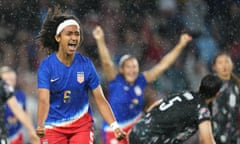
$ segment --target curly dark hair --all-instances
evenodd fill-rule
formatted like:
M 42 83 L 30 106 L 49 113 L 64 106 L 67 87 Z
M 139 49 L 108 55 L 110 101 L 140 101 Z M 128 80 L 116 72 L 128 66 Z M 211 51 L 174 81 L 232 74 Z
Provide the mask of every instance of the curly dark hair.
M 50 51 L 47 52 L 51 53 L 57 51 L 58 51 L 58 43 L 55 39 L 56 31 L 59 24 L 68 19 L 73 19 L 77 21 L 80 27 L 80 38 L 81 36 L 80 45 L 81 45 L 83 41 L 83 33 L 80 21 L 77 17 L 71 14 L 64 12 L 62 8 L 59 7 L 61 6 L 56 5 L 58 6 L 53 6 L 48 8 L 48 13 L 46 18 L 43 23 L 42 28 L 37 37 L 36 38 L 36 42 L 40 48 L 46 48 Z

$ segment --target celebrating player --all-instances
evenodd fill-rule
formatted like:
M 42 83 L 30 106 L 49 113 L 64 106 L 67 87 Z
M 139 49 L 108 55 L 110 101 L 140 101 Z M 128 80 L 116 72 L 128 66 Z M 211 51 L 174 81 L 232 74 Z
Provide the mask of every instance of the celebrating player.
M 125 137 L 125 133 L 119 128 L 111 109 L 103 94 L 98 75 L 92 62 L 89 58 L 78 53 L 77 50 L 83 40 L 82 29 L 78 18 L 73 15 L 63 13 L 59 7 L 54 7 L 49 9 L 47 17 L 39 34 L 38 39 L 41 45 L 42 46 L 52 52 L 49 56 L 44 59 L 41 63 L 38 70 L 38 122 L 37 133 L 41 138 L 42 143 L 58 144 L 60 143 L 67 144 L 85 143 L 83 144 L 93 143 L 94 139 L 93 126 L 93 119 L 89 105 L 89 92 L 90 90 L 99 110 L 103 117 L 111 127 L 117 139 L 121 139 Z

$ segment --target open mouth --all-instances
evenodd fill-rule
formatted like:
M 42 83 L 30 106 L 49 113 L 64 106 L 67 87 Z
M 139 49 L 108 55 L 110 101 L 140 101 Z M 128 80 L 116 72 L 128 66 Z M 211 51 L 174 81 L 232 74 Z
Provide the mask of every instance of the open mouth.
M 73 50 L 77 48 L 77 44 L 75 43 L 69 43 L 68 46 L 70 50 Z

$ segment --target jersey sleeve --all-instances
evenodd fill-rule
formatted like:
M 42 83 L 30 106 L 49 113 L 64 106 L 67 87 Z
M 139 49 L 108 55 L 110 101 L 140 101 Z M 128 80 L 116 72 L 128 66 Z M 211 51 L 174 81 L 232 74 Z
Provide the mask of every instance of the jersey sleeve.
M 139 75 L 139 77 L 143 86 L 146 86 L 147 85 L 147 81 L 143 73 L 141 72 Z
M 23 107 L 24 110 L 28 109 L 27 108 L 27 99 L 26 98 L 27 96 L 25 92 L 19 89 L 17 89 L 17 91 L 16 89 L 14 93 L 18 101 L 19 102 L 20 102 Z
M 48 64 L 46 60 L 42 61 L 42 62 L 39 67 L 37 75 L 37 87 L 40 88 L 45 88 L 50 89 L 50 73 Z
M 200 123 L 206 120 L 211 120 L 211 114 L 209 110 L 206 106 L 200 106 L 198 109 L 198 123 Z
M 89 86 L 91 90 L 95 89 L 100 83 L 100 80 L 97 72 L 95 67 L 93 63 L 89 60 L 89 64 L 90 74 L 89 79 L 88 83 L 89 81 Z

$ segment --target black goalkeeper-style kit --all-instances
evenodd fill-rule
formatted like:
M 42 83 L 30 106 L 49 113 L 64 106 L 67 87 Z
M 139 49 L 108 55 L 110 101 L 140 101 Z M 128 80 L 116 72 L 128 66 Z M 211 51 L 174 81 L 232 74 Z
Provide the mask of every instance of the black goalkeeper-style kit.
M 143 118 L 135 125 L 130 134 L 129 137 L 130 144 L 177 144 L 182 143 L 192 136 L 198 129 L 198 124 L 205 120 L 210 120 L 210 112 L 208 108 L 203 99 L 196 93 L 186 91 L 184 92 L 170 95 L 168 98 L 155 107 L 149 112 L 145 114 Z
M 1 79 L 0 80 L 0 144 L 8 144 L 6 143 L 7 141 L 7 130 L 5 126 L 4 119 L 4 105 L 9 98 L 13 96 L 13 90 L 14 92 L 13 88 L 8 85 Z
M 219 96 L 213 101 L 212 106 L 212 123 L 214 136 L 217 144 L 237 144 L 240 138 L 239 131 L 239 117 L 238 119 L 239 114 L 240 104 L 239 89 L 235 81 L 231 79 L 232 80 L 226 81 L 224 81 L 224 84 L 225 90 L 221 92 Z

